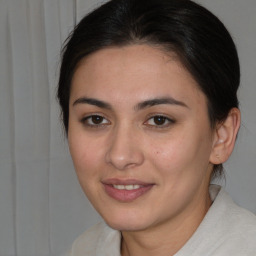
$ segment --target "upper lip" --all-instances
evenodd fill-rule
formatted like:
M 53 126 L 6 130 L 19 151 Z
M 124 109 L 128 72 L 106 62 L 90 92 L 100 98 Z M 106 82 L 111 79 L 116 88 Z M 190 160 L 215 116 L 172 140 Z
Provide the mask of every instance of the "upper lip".
M 108 185 L 140 185 L 144 186 L 153 185 L 152 183 L 145 182 L 135 179 L 124 179 L 113 178 L 109 179 L 106 179 L 102 181 L 103 184 Z

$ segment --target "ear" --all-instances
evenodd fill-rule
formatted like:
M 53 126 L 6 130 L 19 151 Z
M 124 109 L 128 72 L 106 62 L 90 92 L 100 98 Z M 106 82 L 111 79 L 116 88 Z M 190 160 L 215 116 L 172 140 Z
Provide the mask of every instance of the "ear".
M 210 157 L 210 162 L 213 164 L 219 164 L 223 163 L 228 160 L 228 159 L 232 152 L 233 151 L 237 135 L 239 130 L 241 119 L 241 115 L 239 109 L 235 108 L 232 108 L 229 113 L 226 119 L 222 122 L 218 124 L 217 123 L 216 129 L 214 133 L 213 145 L 212 150 Z

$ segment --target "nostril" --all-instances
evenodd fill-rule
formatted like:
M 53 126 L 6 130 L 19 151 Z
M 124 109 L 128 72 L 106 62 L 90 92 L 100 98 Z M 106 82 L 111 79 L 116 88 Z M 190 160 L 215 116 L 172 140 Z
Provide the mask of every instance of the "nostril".
M 118 147 L 113 148 L 113 147 L 109 149 L 109 150 L 106 154 L 106 162 L 114 167 L 119 170 L 124 170 L 129 168 L 133 168 L 137 166 L 142 164 L 144 160 L 143 152 L 137 147 L 131 147 L 127 146 L 129 147 L 117 148 Z
M 111 165 L 115 168 L 119 170 L 124 170 L 129 168 L 133 168 L 143 163 L 144 159 L 143 151 L 141 149 L 136 143 L 137 135 L 132 126 L 128 125 L 124 122 L 116 126 L 109 138 L 109 142 L 105 157 L 106 162 Z

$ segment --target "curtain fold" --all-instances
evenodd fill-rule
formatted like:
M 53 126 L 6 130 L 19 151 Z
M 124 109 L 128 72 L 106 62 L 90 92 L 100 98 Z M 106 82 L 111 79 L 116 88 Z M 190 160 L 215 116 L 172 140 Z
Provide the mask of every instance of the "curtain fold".
M 0 180 L 0 226 L 0 230 L 4 230 L 4 232 L 0 232 L 0 255 L 16 255 L 16 222 L 15 218 L 16 212 L 16 179 L 15 146 L 14 130 L 15 122 L 13 100 L 13 68 L 11 40 L 10 25 L 10 19 L 8 11 L 9 9 L 8 3 L 2 1 L 0 11 L 0 73 L 1 82 L 0 83 L 0 137 L 0 161 L 1 165 Z
M 51 175 L 55 177 L 55 173 L 62 175 L 61 170 L 68 166 L 70 167 L 66 174 L 73 169 L 59 121 L 59 112 L 55 97 L 56 91 L 59 55 L 62 43 L 74 25 L 74 2 L 69 0 L 8 0 L 0 2 L 0 47 L 1 51 L 0 58 L 0 72 L 1 78 L 0 105 L 1 109 L 0 124 L 0 140 L 1 144 L 0 153 L 1 164 L 0 183 L 0 256 L 35 256 L 58 255 L 66 248 L 55 242 L 56 223 L 49 224 L 54 220 L 53 215 L 60 216 L 60 209 L 53 209 L 61 194 L 59 193 L 51 197 L 50 193 L 55 193 L 56 180 L 50 181 Z M 58 240 L 67 241 L 61 236 Z
M 61 45 L 75 25 L 78 5 L 75 0 L 0 0 L 0 109 L 0 242 L 0 256 L 55 256 L 63 255 L 76 237 L 99 218 L 86 199 L 78 184 L 69 154 L 65 136 L 60 121 L 59 108 L 56 99 L 56 87 L 57 87 Z
M 16 196 L 15 218 L 16 228 L 15 232 L 16 238 L 16 242 L 15 246 L 17 255 L 49 255 L 49 242 L 48 238 L 49 230 L 49 208 L 48 204 L 49 192 L 48 184 L 49 176 L 49 158 L 48 154 L 49 150 L 49 97 L 46 65 L 44 31 L 42 24 L 43 19 L 42 4 L 38 1 L 21 1 L 9 1 L 9 18 L 10 44 L 12 55 L 12 67 L 14 122 L 14 152 L 16 168 L 15 170 Z

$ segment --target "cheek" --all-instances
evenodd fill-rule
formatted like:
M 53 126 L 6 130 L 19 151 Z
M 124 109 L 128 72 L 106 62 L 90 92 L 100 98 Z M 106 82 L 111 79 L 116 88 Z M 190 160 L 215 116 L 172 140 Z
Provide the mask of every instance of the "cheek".
M 173 172 L 183 163 L 184 163 L 185 158 L 188 157 L 187 150 L 183 136 L 182 138 L 169 138 L 164 140 L 164 141 L 153 144 L 149 147 L 154 149 L 151 154 L 150 156 L 151 160 L 158 169 L 168 172 Z
M 94 144 L 90 143 L 90 140 L 86 139 L 81 139 L 84 137 L 78 136 L 73 136 L 69 141 L 69 146 L 71 155 L 78 180 L 84 192 L 93 205 L 95 204 L 94 202 L 95 196 L 98 192 L 98 186 L 100 178 L 100 170 L 103 170 L 100 166 L 101 160 L 100 162 L 101 157 L 100 155 L 99 148 L 95 148 Z
M 86 177 L 95 175 L 96 173 L 97 167 L 100 163 L 101 153 L 98 146 L 96 147 L 97 143 L 91 143 L 90 139 L 89 137 L 83 138 L 85 137 L 81 134 L 77 133 L 70 133 L 69 136 L 69 146 L 70 152 L 74 165 L 77 174 L 79 179 L 86 179 Z
M 209 161 L 210 149 L 210 142 L 203 139 L 205 136 L 198 135 L 195 133 L 186 133 L 186 135 L 178 136 L 173 136 L 167 139 L 161 143 L 153 144 L 149 147 L 154 148 L 150 156 L 151 160 L 157 169 L 162 171 L 167 175 L 181 175 L 188 172 L 192 173 L 195 172 L 204 171 Z M 195 134 L 192 136 L 189 134 Z

